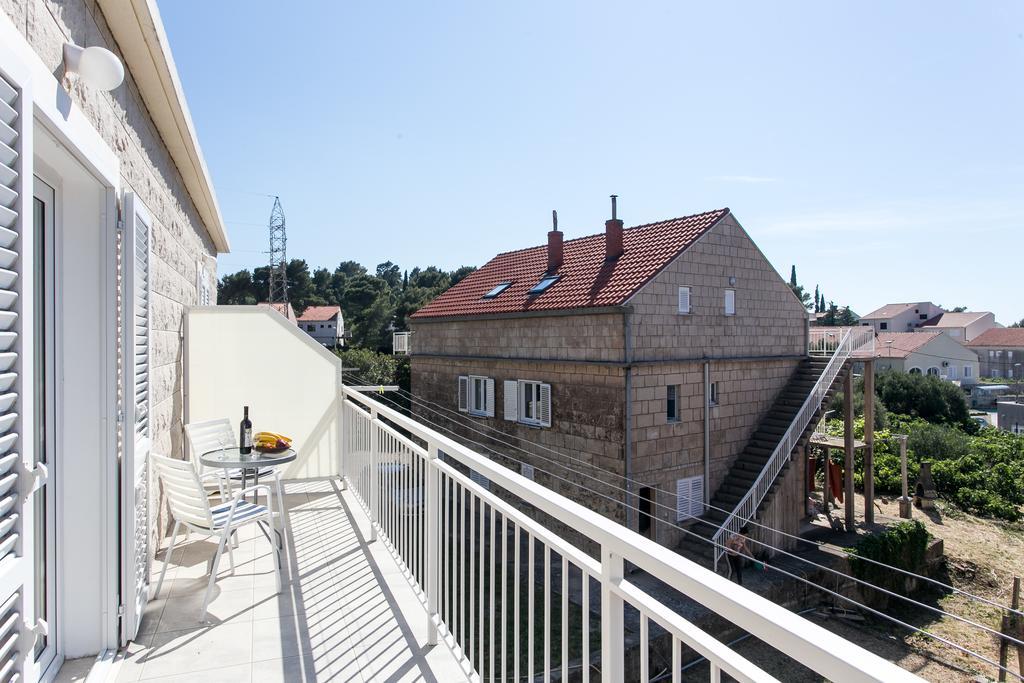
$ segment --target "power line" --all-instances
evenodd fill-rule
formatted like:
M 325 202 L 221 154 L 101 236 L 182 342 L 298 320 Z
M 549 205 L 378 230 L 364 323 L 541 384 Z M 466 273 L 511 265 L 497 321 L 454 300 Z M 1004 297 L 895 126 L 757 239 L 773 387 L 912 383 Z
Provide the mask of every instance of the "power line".
M 801 557 L 765 542 L 761 541 L 753 541 L 776 552 L 799 561 L 810 565 L 814 567 L 841 577 L 849 579 L 861 585 L 868 587 L 923 608 L 941 615 L 948 616 L 954 619 L 988 632 L 993 635 L 1000 636 L 999 632 L 981 624 L 956 614 L 951 613 L 941 609 L 926 605 L 910 598 L 886 589 L 872 583 L 845 573 L 833 568 L 822 565 L 806 558 Z M 616 491 L 631 495 L 627 490 L 596 478 L 583 472 L 580 472 L 560 463 L 554 462 L 549 459 L 545 459 L 545 461 L 560 467 L 574 474 L 581 475 L 602 483 Z M 523 465 L 522 461 L 496 451 L 478 442 L 471 439 L 465 439 L 472 443 L 485 448 L 491 452 L 519 463 Z M 532 456 L 541 457 L 510 444 L 481 433 L 485 437 L 493 439 L 503 444 Z M 605 496 L 610 500 L 623 505 L 627 508 L 640 512 L 637 508 L 612 498 Z M 567 480 L 541 468 L 541 471 L 550 475 L 563 481 Z M 711 539 L 705 539 L 704 537 L 697 535 L 700 538 L 712 544 L 717 548 L 719 546 Z M 718 529 L 724 528 L 705 520 L 704 523 Z M 443 429 L 438 423 L 425 419 L 428 423 Z M 652 501 L 652 502 L 661 507 L 671 511 L 672 509 Z M 1024 645 L 1024 642 L 1011 639 L 1016 643 Z M 888 565 L 881 565 L 891 569 L 899 569 Z M 568 482 L 575 486 L 580 486 L 580 484 L 573 482 Z M 387 399 L 395 405 L 399 405 L 391 399 Z M 458 438 L 466 438 L 463 435 Z M 664 523 L 666 520 L 658 520 Z M 681 529 L 678 525 L 672 525 Z M 445 429 L 451 433 L 455 433 Z M 687 530 L 687 533 L 692 533 Z
M 980 654 L 929 631 L 913 626 L 844 595 L 773 565 L 766 565 L 772 570 L 845 601 L 913 632 L 920 633 L 970 656 L 987 663 L 1023 681 L 1023 677 Z M 925 605 L 905 596 L 897 594 L 880 587 L 793 555 L 783 550 L 766 543 L 752 540 L 753 542 L 812 565 L 851 579 L 920 607 L 928 609 L 989 631 L 990 629 L 942 610 Z M 464 436 L 435 422 L 423 418 L 424 422 L 497 455 L 521 464 L 528 464 Z M 657 521 L 679 530 L 704 542 L 717 546 L 713 541 L 669 521 L 651 516 Z M 587 489 L 591 493 L 632 510 L 642 512 L 637 508 L 604 494 Z M 541 467 L 533 467 L 553 478 L 574 486 L 582 485 L 559 476 Z M 399 408 L 403 407 L 388 396 L 382 398 Z M 753 556 L 740 553 L 743 557 L 752 561 L 758 561 Z M 995 631 L 998 636 L 1008 637 Z M 1011 638 L 1015 642 L 1021 642 Z
M 869 558 L 860 556 L 842 547 L 808 539 L 773 528 L 750 519 L 746 523 L 775 534 L 820 548 L 828 548 L 839 551 L 849 557 L 891 570 L 913 578 L 922 580 L 942 588 L 1011 613 L 1024 616 L 1023 612 L 970 593 L 932 578 Z M 631 480 L 621 474 L 602 468 L 598 465 L 569 456 L 541 444 L 537 444 L 517 435 L 505 433 L 481 422 L 480 427 L 496 433 L 504 437 L 511 437 L 537 448 L 582 464 L 609 475 L 640 486 L 651 486 L 642 482 Z M 461 419 L 465 418 L 464 414 L 423 398 L 418 397 L 399 387 L 399 392 L 432 413 L 445 417 L 436 410 L 432 410 L 424 404 L 430 404 Z M 531 456 L 539 457 L 549 462 L 553 461 L 539 454 L 528 451 L 496 437 L 483 433 L 466 423 L 458 423 L 464 428 Z M 638 495 L 622 487 L 617 487 L 601 479 L 573 469 L 561 463 L 552 463 L 575 473 L 593 479 L 624 493 L 628 496 Z M 701 501 L 703 507 L 730 515 L 732 511 Z M 653 500 L 652 504 L 669 512 L 676 512 L 673 508 Z M 723 527 L 702 519 L 705 524 L 719 529 Z M 796 558 L 815 566 L 822 567 L 805 558 Z M 670 496 L 672 492 L 662 491 L 655 486 L 655 490 Z M 855 578 L 847 574 L 839 572 L 843 577 Z M 684 496 L 685 500 L 696 502 L 688 496 Z M 597 456 L 587 451 L 582 451 L 590 455 Z M 778 548 L 778 552 L 786 552 Z

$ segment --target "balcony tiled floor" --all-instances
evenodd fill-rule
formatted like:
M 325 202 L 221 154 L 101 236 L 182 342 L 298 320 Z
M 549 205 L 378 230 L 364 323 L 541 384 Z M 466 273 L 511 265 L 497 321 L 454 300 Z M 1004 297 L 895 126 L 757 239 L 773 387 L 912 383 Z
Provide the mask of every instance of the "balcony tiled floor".
M 393 559 L 379 543 L 365 544 L 369 522 L 347 492 L 341 492 L 338 481 L 285 482 L 292 537 L 290 573 L 280 595 L 275 593 L 270 545 L 253 525 L 246 529 L 235 552 L 236 570 L 231 576 L 226 552 L 206 624 L 198 623 L 208 560 L 217 548 L 212 540 L 195 537 L 174 552 L 161 596 L 149 604 L 138 641 L 129 645 L 117 671 L 119 681 L 158 680 L 163 682 L 306 681 L 459 681 L 468 678 L 454 656 L 443 644 L 427 647 L 425 612 Z M 154 582 L 159 569 L 159 561 L 154 568 Z

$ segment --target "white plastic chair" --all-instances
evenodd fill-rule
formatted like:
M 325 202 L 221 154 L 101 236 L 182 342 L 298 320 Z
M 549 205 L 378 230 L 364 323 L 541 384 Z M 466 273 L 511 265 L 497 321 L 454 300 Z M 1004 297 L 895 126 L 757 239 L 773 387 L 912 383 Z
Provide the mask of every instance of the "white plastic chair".
M 196 468 L 189 462 L 152 454 L 151 461 L 161 482 L 175 523 L 154 595 L 159 595 L 180 527 L 206 536 L 219 537 L 219 544 L 210 568 L 210 575 L 202 606 L 200 621 L 204 621 L 224 548 L 228 547 L 231 569 L 235 569 L 232 545 L 229 541 L 232 534 L 241 527 L 252 523 L 267 522 L 275 532 L 275 511 L 274 494 L 270 485 L 262 484 L 246 488 L 235 493 L 231 500 L 211 507 Z M 274 566 L 277 592 L 281 593 L 281 555 L 277 543 L 270 541 L 274 554 Z M 266 493 L 267 506 L 245 501 L 244 496 L 262 489 Z M 277 504 L 284 505 L 280 498 Z
M 184 427 L 189 444 L 192 459 L 200 477 L 209 487 L 209 483 L 215 481 L 223 501 L 228 501 L 232 491 L 232 481 L 242 481 L 242 469 L 229 469 L 219 468 L 207 471 L 201 462 L 200 455 L 223 448 L 235 448 L 238 444 L 235 430 L 228 418 L 219 418 L 210 420 L 190 423 Z M 280 505 L 278 512 L 282 519 L 280 536 L 281 546 L 287 550 L 286 532 L 289 526 L 286 506 L 284 500 L 281 467 L 262 467 L 258 469 L 261 476 L 273 475 L 274 479 L 274 489 Z

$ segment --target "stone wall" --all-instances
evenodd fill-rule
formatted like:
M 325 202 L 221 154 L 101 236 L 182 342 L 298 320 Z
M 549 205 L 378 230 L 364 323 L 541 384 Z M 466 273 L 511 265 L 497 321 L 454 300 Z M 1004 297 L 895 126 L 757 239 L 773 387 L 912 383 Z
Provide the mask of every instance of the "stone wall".
M 634 311 L 632 316 L 633 358 L 637 360 L 715 358 L 732 358 L 756 356 L 800 356 L 806 353 L 806 311 L 731 213 L 635 294 L 629 302 Z M 678 289 L 681 285 L 691 287 L 691 314 L 678 314 Z M 724 315 L 724 293 L 727 288 L 736 290 L 736 315 Z M 729 277 L 735 277 L 735 284 L 730 286 Z
M 215 289 L 216 265 L 214 247 L 180 175 L 146 108 L 132 74 L 128 72 L 122 85 L 110 93 L 83 86 L 77 78 L 68 79 L 70 95 L 116 155 L 120 163 L 122 190 L 134 192 L 152 215 L 152 317 L 151 420 L 154 451 L 183 458 L 182 341 L 184 307 L 198 303 L 197 287 L 200 265 L 204 264 L 210 284 Z M 0 10 L 8 15 L 56 77 L 62 76 L 62 45 L 69 40 L 83 46 L 101 45 L 122 56 L 102 14 L 92 0 L 0 0 Z
M 639 364 L 633 368 L 632 386 L 633 390 L 632 412 L 633 438 L 632 477 L 639 482 L 657 489 L 656 497 L 658 518 L 675 524 L 676 480 L 704 474 L 704 362 Z M 709 361 L 709 379 L 717 386 L 717 404 L 710 409 L 710 472 L 707 483 L 713 494 L 721 484 L 735 459 L 743 450 L 757 426 L 799 364 L 799 358 L 745 361 Z M 678 421 L 669 421 L 666 402 L 669 384 L 677 386 Z M 681 532 L 673 531 L 664 524 L 657 524 L 657 539 L 668 546 L 681 539 Z
M 412 392 L 419 399 L 433 405 L 414 405 L 413 412 L 416 418 L 460 440 L 478 453 L 488 456 L 519 473 L 523 461 L 535 468 L 535 481 L 612 518 L 621 519 L 622 510 L 615 493 L 622 481 L 599 470 L 622 474 L 624 459 L 624 369 L 593 364 L 497 360 L 454 361 L 449 359 L 413 356 L 411 363 Z M 552 392 L 552 427 L 540 428 L 505 420 L 503 414 L 504 380 L 530 379 L 550 383 Z M 458 413 L 458 376 L 471 374 L 492 378 L 495 382 L 495 415 L 491 418 Z
M 624 358 L 624 330 L 622 312 L 613 313 L 514 317 L 486 319 L 424 321 L 412 319 L 410 327 L 414 333 L 411 338 L 412 353 L 419 355 L 467 356 L 581 361 L 622 362 Z

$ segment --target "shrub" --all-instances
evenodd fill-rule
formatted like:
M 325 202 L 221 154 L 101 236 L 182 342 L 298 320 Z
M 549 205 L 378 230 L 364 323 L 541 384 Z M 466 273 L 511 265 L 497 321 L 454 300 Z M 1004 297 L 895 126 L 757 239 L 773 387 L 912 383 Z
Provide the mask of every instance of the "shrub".
M 931 423 L 957 425 L 969 433 L 975 433 L 978 429 L 976 423 L 970 419 L 969 410 L 963 391 L 954 384 L 933 376 L 888 371 L 877 374 L 876 382 L 876 393 L 890 413 L 897 413 L 914 417 L 919 417 Z
M 859 559 L 865 558 L 913 572 L 919 572 L 923 567 L 930 535 L 922 522 L 915 520 L 892 524 L 881 532 L 863 537 L 851 551 L 851 568 L 855 577 L 894 592 L 905 594 L 906 577 L 885 567 Z

